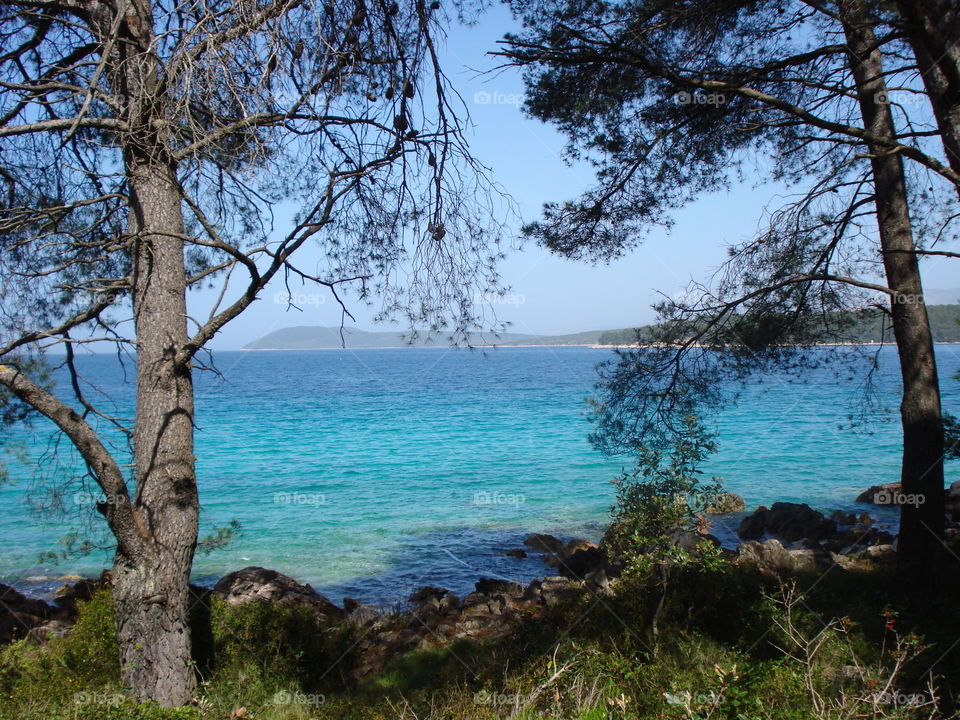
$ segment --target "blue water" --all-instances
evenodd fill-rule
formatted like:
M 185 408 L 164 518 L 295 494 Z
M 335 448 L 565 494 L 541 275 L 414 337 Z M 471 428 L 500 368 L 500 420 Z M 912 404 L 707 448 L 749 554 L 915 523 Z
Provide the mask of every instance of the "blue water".
M 337 600 L 346 595 L 381 604 L 399 600 L 421 585 L 435 583 L 463 593 L 481 575 L 523 580 L 545 573 L 538 559 L 517 560 L 502 555 L 533 531 L 569 536 L 599 537 L 614 494 L 610 481 L 630 459 L 604 457 L 590 447 L 584 401 L 596 379 L 595 364 L 611 356 L 609 350 L 582 348 L 519 348 L 484 351 L 438 349 L 218 353 L 215 359 L 222 376 L 205 371 L 197 376 L 197 459 L 204 531 L 238 520 L 242 531 L 227 548 L 196 558 L 195 577 L 201 583 L 248 564 L 283 570 Z M 778 500 L 803 501 L 823 510 L 854 509 L 853 499 L 865 486 L 898 479 L 900 452 L 896 410 L 899 382 L 895 353 L 884 348 L 877 383 L 879 408 L 869 407 L 867 432 L 852 433 L 845 427 L 861 402 L 856 381 L 825 372 L 809 373 L 803 381 L 773 375 L 749 387 L 740 402 L 715 419 L 722 450 L 705 468 L 745 497 L 749 507 Z M 5 457 L 12 482 L 0 488 L 0 580 L 41 593 L 60 583 L 63 573 L 93 574 L 110 564 L 109 548 L 38 564 L 41 554 L 62 549 L 61 538 L 78 529 L 98 541 L 107 541 L 79 478 L 83 469 L 62 442 L 57 453 L 48 423 L 38 420 L 31 429 L 18 428 L 11 437 L 26 457 Z M 124 373 L 113 356 L 81 356 L 81 372 L 116 403 L 115 413 L 129 416 L 132 399 L 132 365 Z M 960 412 L 960 383 L 950 377 L 960 369 L 960 345 L 938 347 L 946 409 Z M 52 503 L 51 488 L 57 489 L 64 516 L 37 512 L 36 506 Z M 948 467 L 948 482 L 960 478 L 960 463 Z M 66 398 L 68 389 L 61 376 L 56 390 Z

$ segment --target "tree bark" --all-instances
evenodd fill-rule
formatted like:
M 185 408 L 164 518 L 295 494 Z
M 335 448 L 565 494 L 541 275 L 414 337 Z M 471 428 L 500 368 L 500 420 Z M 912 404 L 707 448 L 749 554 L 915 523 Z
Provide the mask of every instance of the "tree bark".
M 907 35 L 938 126 L 949 165 L 955 172 L 960 172 L 960 13 L 952 0 L 898 0 L 896 4 L 903 21 L 903 28 Z M 960 185 L 956 189 L 960 195 Z
M 920 271 L 914 244 L 903 163 L 900 155 L 876 145 L 868 146 L 873 170 L 875 198 L 883 260 L 891 296 L 892 323 L 900 361 L 903 389 L 900 411 L 903 431 L 902 492 L 915 497 L 919 502 L 902 505 L 898 552 L 901 568 L 919 581 L 936 579 L 936 568 L 943 556 L 944 512 L 943 429 L 938 378 L 933 341 L 923 295 Z M 845 0 L 840 7 L 864 125 L 876 137 L 895 137 L 896 132 L 890 105 L 882 101 L 886 91 L 880 51 L 876 47 L 872 23 L 863 0 Z
M 199 506 L 194 464 L 193 435 L 194 400 L 190 367 L 176 358 L 187 340 L 182 213 L 173 168 L 152 162 L 133 165 L 131 176 L 131 227 L 138 235 L 135 244 L 133 294 L 137 344 L 137 384 L 134 441 L 136 488 L 135 506 L 147 524 L 148 542 L 141 553 L 118 552 L 115 560 L 113 596 L 123 679 L 137 697 L 172 706 L 188 703 L 196 687 L 191 660 L 188 583 L 197 539 Z
M 155 49 L 152 6 L 149 0 L 135 0 L 116 6 L 99 4 L 101 34 L 117 31 L 119 40 L 106 60 L 114 90 L 126 101 L 124 113 L 130 131 L 122 136 L 129 197 L 128 230 L 132 239 L 131 289 L 137 353 L 136 409 L 133 440 L 135 481 L 134 518 L 139 522 L 145 541 L 133 549 L 119 544 L 114 564 L 113 600 L 123 681 L 138 699 L 155 701 L 166 707 L 190 702 L 197 684 L 192 664 L 189 624 L 189 579 L 197 540 L 199 507 L 193 441 L 194 401 L 190 361 L 181 353 L 187 342 L 186 279 L 184 256 L 184 221 L 176 169 L 164 136 L 164 90 Z M 124 13 L 119 23 L 114 21 L 116 11 Z

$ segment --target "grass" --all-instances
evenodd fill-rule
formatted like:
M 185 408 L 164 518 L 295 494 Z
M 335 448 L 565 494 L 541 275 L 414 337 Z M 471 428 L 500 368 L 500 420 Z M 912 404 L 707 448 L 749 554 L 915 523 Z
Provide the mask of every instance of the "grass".
M 639 576 L 621 584 L 614 598 L 581 597 L 526 621 L 505 641 L 479 645 L 461 641 L 444 650 L 411 652 L 395 659 L 382 673 L 362 683 L 351 680 L 358 629 L 323 626 L 305 609 L 256 604 L 232 607 L 214 598 L 197 636 L 200 689 L 196 706 L 171 710 L 128 702 L 120 684 L 109 594 L 103 591 L 81 606 L 74 632 L 43 645 L 27 639 L 6 647 L 0 652 L 0 720 L 201 720 L 242 716 L 256 720 L 356 719 L 360 720 L 521 718 L 726 720 L 870 717 L 909 718 L 930 717 L 932 706 L 914 707 L 910 702 L 928 701 L 931 690 L 940 697 L 939 717 L 952 714 L 952 699 L 960 688 L 960 653 L 950 647 L 960 636 L 960 621 L 949 599 L 955 595 L 912 597 L 882 572 L 858 577 L 829 572 L 822 580 L 800 579 L 795 589 L 734 567 L 699 569 L 691 566 L 672 580 L 654 636 L 650 622 L 660 599 L 660 587 Z

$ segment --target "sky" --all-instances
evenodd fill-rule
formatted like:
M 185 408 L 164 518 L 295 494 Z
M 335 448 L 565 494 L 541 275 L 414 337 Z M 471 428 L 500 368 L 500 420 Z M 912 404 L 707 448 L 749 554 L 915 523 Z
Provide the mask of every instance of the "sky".
M 547 335 L 638 326 L 655 319 L 651 306 L 661 294 L 679 293 L 693 279 L 704 279 L 724 262 L 727 246 L 747 239 L 756 232 L 764 208 L 790 192 L 788 188 L 750 183 L 703 197 L 675 213 L 671 230 L 655 229 L 641 247 L 605 265 L 564 259 L 530 242 L 517 249 L 520 221 L 510 228 L 505 244 L 508 256 L 499 269 L 511 291 L 495 309 L 498 320 L 510 323 L 509 331 Z M 477 25 L 452 27 L 446 40 L 445 71 L 467 105 L 473 123 L 468 138 L 474 156 L 490 169 L 492 176 L 514 199 L 522 222 L 537 219 L 543 202 L 573 199 L 592 182 L 589 167 L 567 165 L 560 156 L 565 139 L 550 127 L 522 115 L 523 80 L 513 68 L 493 73 L 500 61 L 488 55 L 505 33 L 517 28 L 507 9 L 498 4 L 482 15 Z M 260 300 L 213 338 L 212 349 L 234 350 L 276 329 L 298 325 L 338 326 L 342 315 L 333 299 L 307 286 L 299 310 L 289 308 L 280 284 L 261 293 Z M 357 320 L 346 324 L 365 330 L 407 330 L 403 327 L 372 322 L 380 305 L 367 306 L 347 296 L 347 305 Z M 932 259 L 925 267 L 926 286 L 932 288 L 956 287 L 950 277 L 950 261 Z M 191 306 L 207 306 L 215 293 L 205 291 L 191 297 Z

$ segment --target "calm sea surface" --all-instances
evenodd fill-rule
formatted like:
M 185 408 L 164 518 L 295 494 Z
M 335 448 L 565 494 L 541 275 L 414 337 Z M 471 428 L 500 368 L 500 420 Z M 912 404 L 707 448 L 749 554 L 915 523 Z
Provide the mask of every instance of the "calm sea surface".
M 221 377 L 208 372 L 197 377 L 197 453 L 204 533 L 237 520 L 242 530 L 227 548 L 196 558 L 195 579 L 203 583 L 248 564 L 286 571 L 338 601 L 344 594 L 380 604 L 400 600 L 420 585 L 435 584 L 463 592 L 481 575 L 524 580 L 545 572 L 537 559 L 516 560 L 502 555 L 533 531 L 599 537 L 614 494 L 610 481 L 631 459 L 604 457 L 590 447 L 584 401 L 596 379 L 594 365 L 610 356 L 610 350 L 582 348 L 519 348 L 488 351 L 437 349 L 218 353 L 215 358 Z M 780 500 L 807 502 L 821 510 L 854 509 L 853 499 L 866 485 L 898 479 L 900 448 L 896 410 L 899 380 L 894 351 L 882 349 L 877 400 L 886 411 L 870 408 L 869 432 L 852 433 L 844 428 L 862 404 L 857 380 L 819 371 L 800 380 L 772 376 L 749 387 L 739 403 L 715 420 L 722 450 L 704 469 L 723 477 L 728 488 L 744 495 L 749 507 Z M 98 518 L 89 510 L 96 493 L 79 479 L 83 469 L 62 440 L 58 446 L 48 423 L 37 421 L 32 428 L 15 430 L 4 460 L 11 481 L 0 489 L 0 580 L 40 594 L 51 590 L 65 573 L 95 573 L 110 564 L 108 548 L 51 562 L 38 562 L 42 554 L 62 552 L 70 535 L 104 541 Z M 81 369 L 91 384 L 115 400 L 118 415 L 129 414 L 132 401 L 132 366 L 123 371 L 114 356 L 80 357 Z M 960 414 L 960 345 L 938 346 L 945 408 Z M 960 478 L 960 462 L 947 466 L 948 482 Z M 37 510 L 54 504 L 66 515 Z M 68 388 L 61 377 L 56 391 L 66 397 Z

